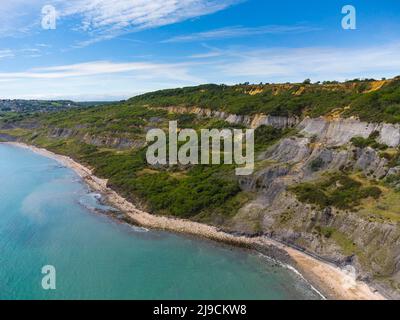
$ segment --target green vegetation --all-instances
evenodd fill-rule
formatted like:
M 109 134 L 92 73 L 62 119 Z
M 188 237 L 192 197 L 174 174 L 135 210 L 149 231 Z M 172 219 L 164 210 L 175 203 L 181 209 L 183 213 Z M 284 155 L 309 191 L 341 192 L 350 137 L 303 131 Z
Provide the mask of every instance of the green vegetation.
M 306 109 L 310 109 L 309 115 L 322 114 L 335 108 L 347 106 L 353 99 L 353 89 L 347 89 L 345 86 L 332 89 L 319 85 L 307 85 L 307 89 L 301 94 L 296 94 L 305 86 L 301 84 L 285 85 L 264 85 L 260 86 L 244 85 L 231 86 L 210 84 L 196 87 L 191 87 L 158 91 L 133 98 L 128 101 L 133 104 L 146 105 L 156 107 L 179 106 L 196 106 L 216 110 L 220 110 L 235 114 L 245 114 L 264 113 L 272 115 L 280 115 L 284 116 L 297 115 L 301 115 Z M 251 94 L 252 90 L 261 90 L 259 94 Z
M 23 114 L 50 112 L 63 110 L 80 107 L 84 105 L 70 101 L 64 100 L 55 101 L 39 100 L 5 100 L 0 99 L 0 112 L 11 112 Z
M 265 150 L 265 149 L 284 137 L 289 135 L 294 132 L 294 129 L 277 129 L 271 126 L 266 126 L 265 125 L 258 127 L 255 131 L 254 136 L 255 134 L 255 149 L 256 151 L 260 151 Z
M 153 118 L 166 117 L 168 112 L 161 110 L 153 110 L 143 107 L 123 104 L 112 105 L 82 109 L 77 109 L 65 111 L 54 114 L 47 114 L 41 117 L 41 122 L 49 127 L 66 128 L 79 128 L 82 132 L 86 132 L 92 134 L 109 134 L 117 135 L 122 133 L 133 134 L 141 133 L 144 126 Z
M 358 213 L 359 214 L 365 216 L 369 221 L 374 222 L 383 222 L 400 223 L 400 210 L 399 191 L 394 190 L 393 186 L 381 186 L 382 194 L 378 201 L 371 198 L 362 200 L 362 204 Z
M 400 150 L 398 149 L 393 152 L 385 152 L 385 158 L 389 160 L 388 166 L 391 167 L 393 167 L 400 166 Z
M 317 158 L 312 161 L 311 161 L 310 165 L 310 169 L 314 172 L 318 171 L 323 167 L 324 163 L 323 159 L 319 158 Z
M 230 167 L 206 166 L 197 166 L 190 169 L 184 178 L 180 179 L 175 178 L 166 172 L 162 172 L 153 174 L 145 174 L 138 177 L 133 181 L 131 186 L 133 192 L 148 200 L 151 210 L 157 212 L 164 212 L 182 217 L 190 217 L 195 215 L 207 208 L 218 207 L 224 204 L 228 200 L 240 192 L 239 186 L 236 180 L 233 176 L 233 172 Z M 230 174 L 232 178 L 227 178 Z
M 139 198 L 146 203 L 149 210 L 156 213 L 186 217 L 192 217 L 207 209 L 223 207 L 224 203 L 236 196 L 240 190 L 234 171 L 234 167 L 230 165 L 210 166 L 193 166 L 186 171 L 178 167 L 151 168 L 146 162 L 146 148 L 136 151 L 130 151 L 117 152 L 113 150 L 106 150 L 71 139 L 52 140 L 44 138 L 35 138 L 32 142 L 55 152 L 68 155 L 93 168 L 96 175 L 100 177 L 109 179 L 108 185 L 119 192 L 124 196 L 134 201 Z M 234 209 L 231 202 L 230 207 Z M 226 213 L 231 215 L 231 211 Z
M 368 138 L 359 137 L 355 137 L 351 139 L 352 144 L 357 147 L 359 148 L 363 148 L 370 147 L 374 149 L 383 150 L 387 150 L 388 146 L 380 143 L 375 140 L 379 137 L 379 133 L 378 131 L 374 131 Z
M 331 239 L 335 241 L 343 251 L 344 254 L 350 256 L 354 254 L 355 254 L 361 259 L 363 259 L 364 254 L 362 250 L 360 250 L 354 242 L 346 235 L 345 234 L 335 230 L 332 230 L 331 237 Z
M 389 176 L 385 179 L 385 183 L 386 183 L 390 186 L 394 187 L 397 192 L 400 192 L 400 174 L 394 174 Z
M 357 115 L 362 121 L 396 123 L 400 122 L 400 77 L 397 78 L 383 86 L 381 89 L 360 95 L 352 104 L 350 109 L 344 115 Z
M 355 79 L 344 83 L 328 82 L 313 84 L 307 82 L 300 84 L 274 84 L 256 85 L 244 84 L 232 86 L 211 84 L 194 87 L 164 90 L 145 94 L 128 100 L 129 104 L 157 107 L 179 106 L 190 107 L 194 106 L 244 115 L 259 113 L 284 116 L 307 116 L 315 117 L 327 114 L 336 110 L 342 110 L 341 115 L 346 116 L 357 116 L 366 121 L 395 123 L 400 122 L 400 77 L 387 81 L 374 81 L 370 79 L 363 80 Z
M 382 193 L 381 189 L 375 186 L 370 186 L 364 187 L 361 182 L 355 180 L 343 173 L 328 174 L 323 180 L 315 183 L 305 183 L 294 186 L 290 190 L 295 193 L 300 202 L 318 205 L 321 209 L 330 206 L 340 209 L 344 209 L 355 210 L 356 207 L 359 206 L 362 199 L 370 198 L 379 199 Z
M 323 236 L 328 239 L 332 237 L 332 236 L 336 230 L 334 228 L 330 227 L 328 227 L 316 226 L 315 229 L 317 232 L 319 234 Z
M 195 219 L 200 221 L 213 224 L 222 225 L 226 221 L 233 217 L 237 214 L 239 209 L 240 209 L 248 202 L 254 198 L 254 194 L 249 192 L 245 192 L 241 191 L 234 196 L 229 198 L 223 205 L 209 207 L 203 210 L 202 210 L 200 214 L 196 215 Z
M 2 111 L 4 112 L 0 112 L 0 123 L 11 123 L 20 121 L 24 119 L 25 115 L 20 113 L 9 111 Z
M 294 212 L 290 210 L 288 211 L 283 212 L 279 218 L 279 220 L 280 224 L 284 225 L 289 222 L 290 222 L 294 215 Z

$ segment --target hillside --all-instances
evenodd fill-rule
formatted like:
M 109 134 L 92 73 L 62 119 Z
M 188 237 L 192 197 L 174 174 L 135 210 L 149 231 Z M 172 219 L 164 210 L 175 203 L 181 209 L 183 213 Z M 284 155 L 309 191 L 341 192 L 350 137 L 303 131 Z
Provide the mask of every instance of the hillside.
M 0 139 L 16 139 L 66 155 L 94 169 L 96 176 L 109 179 L 109 186 L 153 214 L 177 216 L 214 225 L 233 233 L 251 235 L 264 234 L 277 240 L 300 248 L 339 265 L 353 265 L 361 277 L 385 287 L 388 292 L 398 295 L 400 287 L 400 78 L 381 81 L 352 81 L 344 83 L 302 84 L 274 84 L 226 86 L 212 85 L 160 91 L 139 96 L 118 104 L 68 110 L 54 113 L 25 115 L 21 118 L 0 122 Z M 170 120 L 178 120 L 179 128 L 254 128 L 257 155 L 256 170 L 250 177 L 237 177 L 234 173 L 235 165 L 199 166 L 149 166 L 145 158 L 146 147 L 145 134 L 151 128 L 167 128 Z
M 239 115 L 250 115 L 262 113 L 274 116 L 303 116 L 318 117 L 332 112 L 339 113 L 345 117 L 356 116 L 365 121 L 372 121 L 393 123 L 400 122 L 400 112 L 398 106 L 400 102 L 400 76 L 394 79 L 377 81 L 373 80 L 358 81 L 351 81 L 343 83 L 330 82 L 314 84 L 309 83 L 293 84 L 237 85 L 233 86 L 219 85 L 211 85 L 159 91 L 143 95 L 130 99 L 128 103 L 160 107 L 174 106 L 206 108 Z

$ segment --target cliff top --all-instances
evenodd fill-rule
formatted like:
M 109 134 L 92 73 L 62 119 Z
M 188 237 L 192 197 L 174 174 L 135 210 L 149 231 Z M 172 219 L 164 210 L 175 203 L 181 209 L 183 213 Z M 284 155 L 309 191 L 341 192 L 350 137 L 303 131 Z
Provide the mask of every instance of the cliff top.
M 396 123 L 400 122 L 400 76 L 392 79 L 375 80 L 371 79 L 363 80 L 354 80 L 341 83 L 335 82 L 312 83 L 307 80 L 302 83 L 270 84 L 240 84 L 231 86 L 210 84 L 198 86 L 164 90 L 149 93 L 131 98 L 126 103 L 157 107 L 167 107 L 174 106 L 207 108 L 213 110 L 217 110 L 240 115 L 250 115 L 258 113 L 280 116 L 338 116 L 347 117 L 354 116 L 366 121 Z

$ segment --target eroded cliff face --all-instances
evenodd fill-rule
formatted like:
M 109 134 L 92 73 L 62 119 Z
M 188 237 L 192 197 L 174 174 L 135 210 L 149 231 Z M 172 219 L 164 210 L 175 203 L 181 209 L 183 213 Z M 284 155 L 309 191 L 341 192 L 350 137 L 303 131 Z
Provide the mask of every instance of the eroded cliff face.
M 74 138 L 86 143 L 92 145 L 99 147 L 106 147 L 111 148 L 122 149 L 139 148 L 145 146 L 145 141 L 141 140 L 136 140 L 126 137 L 116 137 L 113 135 L 98 135 L 86 133 L 82 133 L 79 129 L 59 128 L 54 128 L 49 131 L 48 135 L 50 138 L 63 139 Z
M 83 141 L 88 144 L 90 144 L 99 147 L 107 147 L 112 148 L 123 149 L 140 148 L 144 146 L 144 141 L 140 140 L 134 140 L 129 138 L 123 137 L 102 136 L 87 134 L 83 135 Z
M 262 114 L 257 114 L 250 116 L 238 115 L 197 107 L 174 107 L 158 108 L 160 109 L 167 110 L 171 113 L 180 114 L 195 114 L 201 117 L 212 117 L 220 119 L 232 124 L 237 124 L 246 126 L 255 129 L 263 125 L 270 126 L 281 129 L 291 127 L 296 127 L 303 133 L 309 136 L 316 136 L 320 142 L 330 146 L 339 146 L 348 143 L 353 138 L 357 136 L 367 138 L 375 131 L 379 132 L 379 142 L 394 148 L 400 144 L 400 124 L 370 123 L 360 121 L 354 118 L 341 118 L 331 119 L 323 117 L 317 118 L 313 118 L 307 117 L 301 121 L 298 117 L 293 117 L 273 116 Z
M 284 139 L 259 156 L 259 160 L 264 161 L 265 165 L 251 176 L 242 178 L 240 182 L 242 189 L 257 194 L 256 198 L 240 210 L 238 214 L 227 223 L 226 227 L 232 231 L 253 234 L 263 233 L 276 239 L 290 244 L 343 266 L 351 265 L 356 268 L 359 277 L 383 284 L 386 289 L 399 298 L 400 282 L 400 224 L 394 220 L 377 214 L 372 206 L 362 210 L 340 210 L 333 207 L 320 208 L 316 206 L 300 202 L 289 188 L 299 183 L 316 181 L 328 172 L 338 172 L 343 170 L 360 173 L 371 181 L 384 178 L 400 172 L 400 167 L 391 167 L 388 160 L 380 152 L 369 147 L 357 148 L 349 141 L 354 137 L 360 136 L 367 138 L 375 131 L 379 132 L 378 141 L 392 147 L 399 147 L 400 129 L 398 125 L 364 123 L 354 119 L 341 119 L 330 121 L 323 118 L 313 119 L 307 118 L 297 125 L 298 135 Z M 400 216 L 400 205 L 399 212 L 391 212 Z M 324 230 L 333 234 L 325 235 Z M 383 203 L 380 209 L 385 212 Z
M 263 114 L 256 114 L 252 116 L 231 114 L 220 111 L 214 111 L 214 110 L 197 107 L 169 107 L 165 108 L 159 108 L 157 109 L 167 110 L 171 113 L 178 114 L 195 114 L 201 117 L 208 117 L 217 118 L 225 121 L 232 124 L 243 125 L 255 129 L 263 125 L 271 126 L 277 128 L 281 129 L 295 126 L 299 123 L 299 119 L 295 117 L 287 117 L 271 116 Z
M 364 138 L 368 138 L 375 131 L 379 132 L 379 142 L 380 142 L 392 147 L 397 147 L 400 143 L 400 124 L 378 124 L 362 122 L 356 119 L 350 118 L 345 119 L 341 118 L 332 120 L 329 120 L 322 118 L 306 118 L 297 126 L 303 133 L 316 136 L 320 142 L 330 146 L 339 146 L 348 143 L 354 137 L 359 136 Z
M 367 280 L 376 281 L 382 280 L 391 290 L 399 289 L 400 271 L 400 230 L 399 226 L 389 221 L 379 221 L 367 216 L 363 216 L 356 212 L 338 210 L 330 207 L 321 210 L 313 208 L 313 206 L 301 203 L 289 192 L 283 191 L 266 207 L 262 210 L 261 227 L 263 232 L 279 240 L 299 247 L 344 267 L 350 265 L 356 268 L 359 277 Z M 334 230 L 332 235 L 328 237 L 319 230 Z

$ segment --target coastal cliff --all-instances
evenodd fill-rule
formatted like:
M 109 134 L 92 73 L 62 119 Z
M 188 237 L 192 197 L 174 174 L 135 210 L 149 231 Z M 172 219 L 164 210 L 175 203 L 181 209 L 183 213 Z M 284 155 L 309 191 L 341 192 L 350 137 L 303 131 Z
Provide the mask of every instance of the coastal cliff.
M 273 239 L 350 270 L 357 277 L 372 283 L 393 297 L 400 297 L 400 149 L 400 111 L 400 78 L 383 81 L 379 87 L 370 81 L 338 84 L 303 85 L 221 86 L 211 85 L 162 91 L 133 98 L 118 105 L 96 107 L 38 116 L 31 116 L 15 121 L 0 124 L 0 137 L 7 140 L 16 140 L 48 149 L 56 153 L 66 155 L 92 169 L 94 175 L 107 180 L 107 186 L 141 209 L 156 215 L 185 219 L 210 225 L 232 234 Z M 151 166 L 145 161 L 146 145 L 146 133 L 153 128 L 167 129 L 170 120 L 177 120 L 180 127 L 198 130 L 204 128 L 255 128 L 256 159 L 255 170 L 251 176 L 237 177 L 234 173 L 234 166 L 195 166 L 181 165 Z
M 338 172 L 345 169 L 353 181 L 360 182 L 352 192 L 361 192 L 362 186 L 374 185 L 377 180 L 385 180 L 400 172 L 400 166 L 390 167 L 389 160 L 380 156 L 379 152 L 369 147 L 363 149 L 355 147 L 350 143 L 338 144 L 339 139 L 347 140 L 362 133 L 365 128 L 363 124 L 360 131 L 355 130 L 353 125 L 347 133 L 341 129 L 342 137 L 331 136 L 321 129 L 321 136 L 313 132 L 312 143 L 311 138 L 295 137 L 284 139 L 261 156 L 268 164 L 252 176 L 242 179 L 241 186 L 243 190 L 257 194 L 255 199 L 246 204 L 231 221 L 227 223 L 229 230 L 251 234 L 265 234 L 282 242 L 296 246 L 342 266 L 353 266 L 357 271 L 360 278 L 372 281 L 385 279 L 388 290 L 397 295 L 400 267 L 400 238 L 398 202 L 398 194 L 389 187 L 379 186 L 385 194 L 376 201 L 366 198 L 357 203 L 355 207 L 345 207 L 342 203 L 329 202 L 322 206 L 314 199 L 327 179 L 333 179 L 333 183 L 326 189 L 333 188 L 340 189 L 341 176 Z M 308 197 L 298 197 L 292 187 L 304 183 L 309 189 L 304 189 Z M 329 128 L 330 124 L 324 121 L 324 127 Z M 338 126 L 339 121 L 335 121 L 334 127 Z

